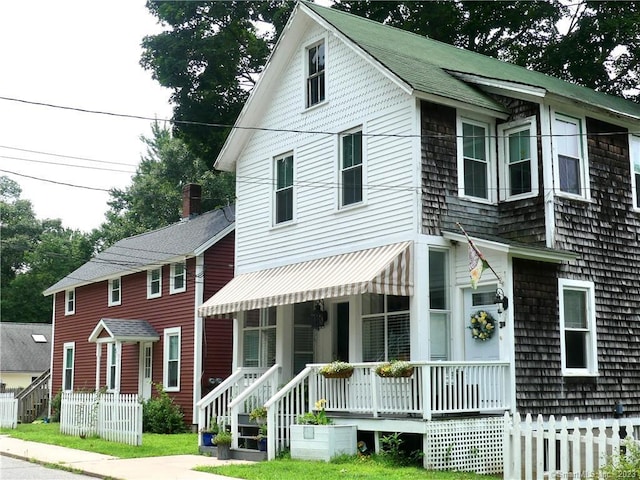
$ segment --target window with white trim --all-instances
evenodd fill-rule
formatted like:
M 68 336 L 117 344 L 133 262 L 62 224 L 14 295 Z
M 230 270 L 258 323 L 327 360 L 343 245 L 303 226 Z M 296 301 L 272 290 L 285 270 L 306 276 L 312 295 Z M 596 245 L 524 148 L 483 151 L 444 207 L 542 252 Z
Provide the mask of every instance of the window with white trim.
M 66 290 L 65 295 L 65 315 L 70 315 L 75 314 L 75 289 L 69 289 L 71 290 Z
M 165 391 L 180 391 L 180 383 L 181 327 L 173 327 L 164 330 L 163 373 L 163 383 Z
M 640 136 L 630 135 L 629 137 L 630 149 L 631 171 L 631 178 L 633 202 L 633 207 L 636 209 L 640 209 Z
M 501 175 L 501 193 L 500 198 L 507 200 L 523 198 L 537 195 L 539 190 L 538 185 L 538 173 L 537 144 L 536 140 L 537 132 L 535 118 L 531 117 L 525 122 L 503 124 L 498 126 L 499 148 L 499 156 L 502 164 Z
M 594 286 L 592 282 L 566 279 L 559 279 L 559 301 L 561 344 L 561 360 L 563 375 L 596 375 L 598 370 L 597 359 L 597 348 Z
M 362 137 L 362 129 L 358 128 L 340 135 L 340 204 L 342 207 L 362 202 L 363 198 L 363 160 Z
M 63 368 L 62 387 L 63 391 L 73 391 L 74 369 L 74 362 L 75 346 L 75 342 L 68 342 L 63 344 Z
M 449 254 L 447 250 L 433 249 L 429 249 L 429 286 L 430 330 L 430 360 L 450 360 L 449 346 L 450 342 L 450 320 L 449 297 L 450 293 L 449 284 Z
M 493 192 L 494 184 L 492 176 L 491 154 L 492 150 L 491 145 L 492 141 L 490 136 L 492 125 L 486 122 L 465 118 L 458 118 L 458 181 L 459 195 L 477 200 L 493 202 L 494 198 Z
M 410 326 L 409 297 L 367 293 L 362 295 L 362 353 L 364 362 L 373 362 L 397 360 L 410 360 Z
M 249 310 L 245 314 L 243 326 L 243 367 L 269 367 L 275 364 L 276 350 L 276 307 L 269 307 L 269 308 Z
M 556 183 L 559 187 L 561 193 L 572 196 L 588 199 L 590 195 L 589 186 L 588 163 L 586 152 L 584 136 L 584 124 L 582 119 L 555 113 L 553 124 L 553 135 L 552 139 L 554 148 L 554 174 Z
M 306 88 L 306 108 L 310 107 L 325 101 L 325 47 L 324 40 L 306 49 L 306 56 L 307 60 L 306 71 L 307 75 Z
M 107 344 L 107 387 L 108 391 L 119 391 L 119 376 L 120 350 L 116 342 Z
M 161 296 L 162 282 L 162 268 L 155 268 L 157 269 L 147 270 L 147 297 L 148 299 L 160 297 Z
M 109 291 L 108 306 L 116 306 L 121 304 L 121 278 L 120 277 L 112 279 L 108 282 L 109 287 Z
M 170 294 L 178 293 L 186 291 L 186 263 L 175 263 L 171 265 L 170 272 Z
M 275 208 L 274 223 L 279 224 L 293 220 L 294 202 L 294 158 L 292 153 L 276 158 L 274 167 L 275 171 L 275 175 L 274 208 Z

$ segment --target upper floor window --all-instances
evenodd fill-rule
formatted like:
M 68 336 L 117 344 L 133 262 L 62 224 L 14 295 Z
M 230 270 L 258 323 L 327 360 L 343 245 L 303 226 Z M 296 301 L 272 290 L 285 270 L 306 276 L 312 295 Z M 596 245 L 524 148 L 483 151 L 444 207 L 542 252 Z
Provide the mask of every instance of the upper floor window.
M 458 126 L 458 165 L 459 191 L 462 196 L 493 202 L 491 172 L 490 124 L 470 119 L 459 119 Z
M 535 118 L 531 118 L 525 123 L 520 122 L 517 124 L 511 123 L 500 125 L 498 129 L 499 143 L 499 154 L 502 162 L 501 181 L 501 198 L 507 200 L 537 195 L 538 189 L 537 146 L 536 138 L 537 134 Z
M 306 106 L 309 107 L 325 101 L 325 47 L 324 42 L 321 42 L 307 49 L 307 75 L 306 98 Z
M 410 360 L 410 326 L 409 297 L 378 294 L 362 294 L 362 336 L 363 348 L 362 353 L 364 362 L 372 362 L 396 360 Z
M 275 159 L 275 165 L 276 180 L 275 185 L 275 223 L 278 224 L 293 220 L 294 200 L 294 162 L 293 154 L 289 154 Z
M 358 129 L 342 134 L 340 138 L 341 148 L 340 168 L 341 176 L 341 206 L 345 206 L 361 202 L 363 198 L 363 162 L 362 139 L 362 130 Z
M 184 292 L 186 289 L 186 267 L 185 263 L 176 263 L 171 265 L 170 282 L 170 294 Z
M 561 344 L 561 360 L 563 375 L 592 375 L 597 373 L 597 348 L 595 322 L 595 300 L 593 282 L 563 279 L 559 279 L 559 301 Z
M 67 290 L 65 293 L 65 315 L 70 315 L 75 313 L 75 289 L 70 289 L 72 290 Z
M 63 344 L 63 376 L 62 385 L 64 391 L 73 391 L 74 366 L 74 362 L 75 342 L 68 342 Z
M 157 269 L 147 270 L 147 298 L 155 298 L 161 296 L 162 278 L 162 268 L 155 268 Z
M 173 328 L 168 328 L 164 330 L 164 351 L 163 374 L 163 383 L 165 391 L 180 391 L 180 366 L 181 344 L 181 327 L 175 327 Z
M 633 201 L 633 207 L 640 210 L 640 136 L 630 135 L 630 148 L 631 170 L 631 178 Z
M 121 278 L 116 278 L 109 281 L 109 291 L 108 306 L 114 306 L 121 304 Z
M 554 172 L 556 183 L 560 188 L 560 192 L 573 196 L 589 198 L 589 188 L 588 163 L 584 146 L 584 132 L 583 123 L 581 119 L 571 117 L 559 114 L 555 114 L 553 125 L 553 137 L 555 165 Z

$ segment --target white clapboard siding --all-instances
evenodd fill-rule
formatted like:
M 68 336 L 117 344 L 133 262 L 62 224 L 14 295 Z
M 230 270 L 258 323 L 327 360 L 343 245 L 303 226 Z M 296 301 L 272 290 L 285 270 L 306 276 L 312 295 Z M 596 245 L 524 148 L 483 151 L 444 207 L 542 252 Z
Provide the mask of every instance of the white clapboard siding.
M 92 436 L 96 435 L 106 440 L 133 445 L 142 445 L 142 405 L 137 395 L 133 394 L 109 394 L 64 392 L 62 395 L 60 425 L 61 433 L 74 436 Z
M 545 420 L 540 414 L 535 419 L 528 413 L 523 422 L 518 412 L 512 417 L 506 412 L 505 417 L 504 461 L 504 480 L 519 479 L 532 480 L 539 479 L 594 478 L 606 463 L 620 455 L 621 447 L 627 442 L 634 442 L 634 432 L 640 425 L 640 419 L 619 419 L 581 420 L 577 418 L 570 420 L 563 416 L 559 421 L 552 416 Z
M 18 399 L 15 398 L 14 393 L 0 393 L 0 428 L 17 428 L 18 406 Z
M 304 109 L 304 46 L 325 37 L 323 29 L 316 25 L 308 32 L 277 83 L 263 116 L 256 118 L 257 126 L 272 129 L 299 130 L 295 132 L 255 131 L 237 162 L 237 189 L 238 219 L 236 227 L 238 273 L 261 264 L 263 269 L 275 259 L 283 263 L 293 263 L 302 259 L 338 253 L 337 246 L 349 245 L 356 249 L 358 243 L 384 242 L 378 232 L 385 231 L 385 237 L 409 235 L 416 231 L 417 193 L 413 187 L 418 181 L 415 176 L 419 153 L 419 139 L 410 136 L 416 133 L 418 126 L 415 100 L 336 37 L 327 36 L 327 100 L 325 104 L 308 110 Z M 338 209 L 338 133 L 360 126 L 364 130 L 365 191 L 365 208 Z M 290 152 L 294 153 L 295 219 L 292 225 L 272 227 L 273 184 L 273 157 Z M 331 132 L 335 134 L 301 132 Z M 397 136 L 377 136 L 390 133 Z

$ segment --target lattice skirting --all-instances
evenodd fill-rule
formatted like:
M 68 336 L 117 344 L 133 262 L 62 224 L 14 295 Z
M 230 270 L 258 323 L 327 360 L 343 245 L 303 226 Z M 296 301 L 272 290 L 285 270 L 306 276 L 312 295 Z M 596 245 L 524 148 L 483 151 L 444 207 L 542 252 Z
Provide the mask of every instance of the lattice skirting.
M 425 467 L 432 470 L 446 470 L 474 472 L 480 474 L 491 474 L 502 473 L 503 467 L 504 417 L 491 417 L 435 421 L 427 422 L 427 431 L 425 441 Z

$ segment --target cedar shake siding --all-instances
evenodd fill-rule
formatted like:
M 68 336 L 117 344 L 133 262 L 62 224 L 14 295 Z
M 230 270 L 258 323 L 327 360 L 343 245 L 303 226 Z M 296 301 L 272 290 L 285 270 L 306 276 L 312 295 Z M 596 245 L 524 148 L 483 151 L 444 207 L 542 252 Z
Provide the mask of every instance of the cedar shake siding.
M 534 243 L 544 245 L 545 235 L 543 194 L 540 194 L 533 198 L 504 202 L 500 202 L 496 205 L 488 205 L 458 197 L 457 172 L 456 109 L 427 102 L 421 102 L 422 154 L 422 233 L 430 235 L 440 235 L 442 230 L 458 230 L 455 222 L 460 222 L 470 234 L 488 238 L 499 238 L 526 243 Z M 513 113 L 507 121 L 511 121 L 532 116 L 536 118 L 537 130 L 540 131 L 539 106 L 528 102 L 500 97 L 495 98 L 505 104 Z M 539 192 L 543 192 L 542 161 L 538 161 L 538 182 Z M 541 142 L 537 140 L 538 158 L 542 159 Z M 494 158 L 498 158 L 497 151 Z

